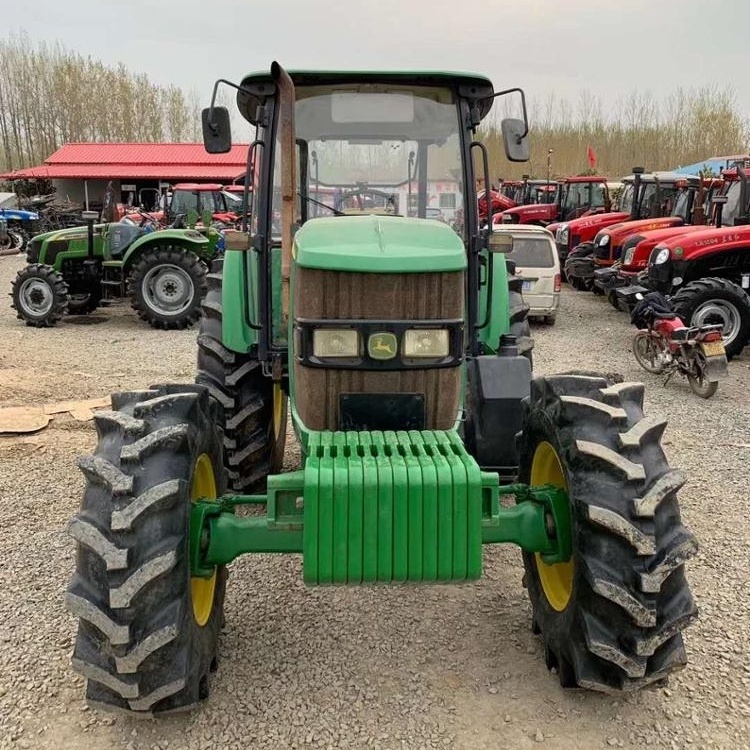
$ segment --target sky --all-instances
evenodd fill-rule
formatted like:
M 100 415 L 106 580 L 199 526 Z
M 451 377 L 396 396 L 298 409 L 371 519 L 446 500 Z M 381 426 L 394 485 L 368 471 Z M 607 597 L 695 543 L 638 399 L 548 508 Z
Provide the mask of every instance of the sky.
M 712 85 L 733 87 L 739 110 L 750 119 L 750 85 L 747 31 L 750 26 L 750 0 L 498 0 L 347 0 L 121 0 L 34 0 L 30 7 L 22 3 L 3 3 L 3 34 L 25 31 L 32 41 L 61 42 L 70 49 L 114 65 L 121 62 L 134 71 L 147 73 L 155 83 L 175 84 L 208 102 L 215 78 L 238 80 L 247 72 L 268 68 L 274 59 L 288 68 L 467 70 L 488 75 L 497 89 L 521 85 L 530 99 L 542 103 L 551 95 L 568 100 L 574 109 L 584 89 L 599 97 L 607 109 L 636 89 L 661 99 L 676 89 Z

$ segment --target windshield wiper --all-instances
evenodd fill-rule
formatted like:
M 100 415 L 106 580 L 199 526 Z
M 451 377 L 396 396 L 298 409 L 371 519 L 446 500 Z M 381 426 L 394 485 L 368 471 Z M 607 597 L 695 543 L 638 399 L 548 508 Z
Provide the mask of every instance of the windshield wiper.
M 331 211 L 334 215 L 339 216 L 344 216 L 348 214 L 327 204 L 312 198 L 310 196 L 304 195 L 300 192 L 296 193 L 300 198 L 304 198 L 308 201 L 314 204 L 327 209 Z

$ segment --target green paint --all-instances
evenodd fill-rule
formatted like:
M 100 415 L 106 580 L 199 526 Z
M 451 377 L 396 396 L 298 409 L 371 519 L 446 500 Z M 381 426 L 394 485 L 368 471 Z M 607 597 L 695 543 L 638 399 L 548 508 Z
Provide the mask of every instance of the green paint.
M 498 253 L 492 253 L 492 296 L 489 308 L 489 320 L 488 325 L 479 330 L 479 338 L 489 353 L 497 351 L 500 336 L 510 331 L 510 325 L 509 296 L 507 271 L 505 262 L 506 258 L 504 254 Z M 484 276 L 479 295 L 479 311 L 480 323 L 484 322 L 484 318 L 488 305 L 488 285 Z M 489 254 L 483 251 L 482 256 L 487 259 Z
M 477 579 L 481 574 L 482 479 L 479 468 L 452 432 L 409 432 L 333 433 L 312 433 L 310 448 L 304 471 L 303 571 L 305 582 L 312 584 L 376 582 L 381 581 L 448 581 Z M 441 484 L 445 484 L 444 498 L 449 491 L 456 500 L 449 512 L 439 503 Z M 442 535 L 448 544 L 439 544 Z
M 252 322 L 258 323 L 257 287 L 258 283 L 256 253 L 227 250 L 224 256 L 222 286 L 222 344 L 234 352 L 247 353 L 258 340 L 258 332 L 246 325 L 246 311 L 248 310 Z M 246 274 L 250 283 L 245 286 L 244 279 Z
M 394 216 L 369 215 L 316 218 L 306 222 L 295 235 L 295 260 L 300 267 L 370 273 L 405 273 L 463 271 L 467 266 L 465 250 L 460 238 L 449 226 L 437 221 Z
M 213 248 L 209 239 L 196 230 L 186 229 L 166 229 L 147 233 L 135 240 L 127 249 L 122 259 L 123 266 L 126 270 L 148 249 L 158 246 L 168 246 L 172 248 L 181 248 L 194 253 L 205 260 L 213 256 Z M 215 239 L 213 244 L 215 248 Z
M 514 542 L 529 552 L 539 552 L 548 564 L 568 560 L 572 549 L 569 503 L 565 491 L 550 486 L 531 488 L 525 485 L 498 486 L 497 474 L 481 472 L 454 431 L 372 432 L 311 432 L 310 452 L 302 470 L 269 477 L 267 495 L 228 495 L 217 501 L 200 500 L 194 504 L 191 517 L 190 544 L 192 575 L 210 576 L 214 567 L 249 552 L 302 552 L 304 581 L 309 584 L 353 584 L 367 582 L 446 582 L 478 579 L 482 572 L 482 543 Z M 265 516 L 238 517 L 233 514 L 237 504 L 266 505 Z M 516 505 L 502 508 L 499 496 L 515 494 Z M 547 537 L 547 517 L 552 516 L 555 538 Z

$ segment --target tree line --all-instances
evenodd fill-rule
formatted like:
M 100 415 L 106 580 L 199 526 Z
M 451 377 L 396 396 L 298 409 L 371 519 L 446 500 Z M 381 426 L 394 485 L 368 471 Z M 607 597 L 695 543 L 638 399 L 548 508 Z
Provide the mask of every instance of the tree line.
M 197 95 L 186 95 L 179 87 L 156 85 L 144 74 L 133 73 L 121 64 L 113 67 L 71 51 L 61 44 L 32 43 L 26 34 L 0 39 L 1 80 L 0 85 L 0 170 L 7 171 L 40 164 L 66 142 L 95 141 L 200 141 L 200 107 Z M 510 164 L 505 160 L 499 126 L 500 112 L 494 112 L 479 131 L 489 150 L 492 180 L 520 178 L 524 174 L 546 178 L 548 156 L 551 177 L 587 172 L 590 167 L 587 157 L 589 147 L 596 153 L 598 172 L 615 178 L 629 173 L 633 166 L 643 166 L 648 170 L 666 169 L 699 161 L 714 155 L 745 153 L 748 149 L 748 123 L 742 116 L 732 89 L 708 87 L 677 90 L 661 101 L 649 93 L 633 92 L 609 108 L 598 98 L 585 90 L 575 105 L 552 94 L 544 100 L 530 99 L 529 110 L 532 161 L 525 164 Z M 494 108 L 510 113 L 512 103 L 505 99 Z
M 620 100 L 607 112 L 601 99 L 586 91 L 582 92 L 576 107 L 552 94 L 543 102 L 531 100 L 529 106 L 531 163 L 509 164 L 505 159 L 499 124 L 499 117 L 512 115 L 512 104 L 506 103 L 481 129 L 481 136 L 489 148 L 491 178 L 519 179 L 524 173 L 539 178 L 546 178 L 548 156 L 552 177 L 589 172 L 588 149 L 592 149 L 596 158 L 596 172 L 614 178 L 628 174 L 633 166 L 643 166 L 649 171 L 664 170 L 695 163 L 716 155 L 747 154 L 750 128 L 738 105 L 734 91 L 730 88 L 705 87 L 695 89 L 678 89 L 661 101 L 649 93 L 633 92 Z
M 61 44 L 34 43 L 24 34 L 0 40 L 0 59 L 2 63 L 0 86 L 0 169 L 7 171 L 40 164 L 66 142 L 107 141 L 179 142 L 200 139 L 200 113 L 197 97 L 188 97 L 176 86 L 162 86 L 152 83 L 147 75 L 133 73 L 123 65 L 111 66 L 69 50 Z

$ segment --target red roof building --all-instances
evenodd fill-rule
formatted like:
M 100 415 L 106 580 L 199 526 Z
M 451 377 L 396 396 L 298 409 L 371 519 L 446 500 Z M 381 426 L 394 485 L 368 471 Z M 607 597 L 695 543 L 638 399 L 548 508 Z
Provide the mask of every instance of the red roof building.
M 158 179 L 167 181 L 184 180 L 208 180 L 216 182 L 231 182 L 244 174 L 248 148 L 248 144 L 236 144 L 227 154 L 208 154 L 202 144 L 186 143 L 71 143 L 63 146 L 48 158 L 43 165 L 0 175 L 0 179 L 131 179 Z
M 64 145 L 48 158 L 43 165 L 0 174 L 0 180 L 31 179 L 51 179 L 60 198 L 84 203 L 101 201 L 108 182 L 112 181 L 123 194 L 140 191 L 145 188 L 158 188 L 161 184 L 181 181 L 230 183 L 241 178 L 246 170 L 248 144 L 235 144 L 227 154 L 208 154 L 202 144 L 188 143 L 70 143 Z

